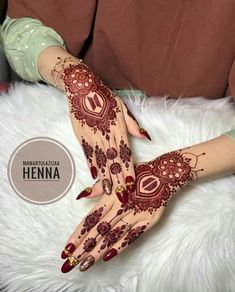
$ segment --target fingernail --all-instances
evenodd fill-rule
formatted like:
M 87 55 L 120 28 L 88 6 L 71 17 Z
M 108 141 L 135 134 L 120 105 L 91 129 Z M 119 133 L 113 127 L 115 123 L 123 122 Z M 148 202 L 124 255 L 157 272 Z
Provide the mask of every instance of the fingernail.
M 61 272 L 64 273 L 66 273 L 72 270 L 79 262 L 77 259 L 78 258 L 73 257 L 69 257 L 65 262 L 61 268 Z
M 90 169 L 91 174 L 93 179 L 97 178 L 97 170 L 95 166 L 92 166 Z
M 78 200 L 84 197 L 86 197 L 91 194 L 92 190 L 89 186 L 88 188 L 84 189 L 77 197 L 76 200 Z
M 102 182 L 103 190 L 105 194 L 110 195 L 112 190 L 112 184 L 109 179 L 103 179 Z
M 85 258 L 83 260 L 80 264 L 79 269 L 82 273 L 83 272 L 85 271 L 89 268 L 95 263 L 95 258 L 91 255 L 90 255 Z
M 128 201 L 128 194 L 124 187 L 122 186 L 118 186 L 115 191 L 120 202 L 124 204 L 126 204 Z
M 106 253 L 105 254 L 103 257 L 103 261 L 108 261 L 112 258 L 117 255 L 117 250 L 114 248 L 111 249 Z
M 135 187 L 135 182 L 133 177 L 131 176 L 127 176 L 125 180 L 126 185 L 126 189 L 128 193 L 132 193 L 134 191 Z
M 147 139 L 151 141 L 151 138 L 147 131 L 145 129 L 141 128 L 140 131 L 141 135 L 145 136 Z
M 61 257 L 62 259 L 66 259 L 69 255 L 69 253 L 71 254 L 75 251 L 76 247 L 73 243 L 68 243 L 63 251 L 62 250 Z

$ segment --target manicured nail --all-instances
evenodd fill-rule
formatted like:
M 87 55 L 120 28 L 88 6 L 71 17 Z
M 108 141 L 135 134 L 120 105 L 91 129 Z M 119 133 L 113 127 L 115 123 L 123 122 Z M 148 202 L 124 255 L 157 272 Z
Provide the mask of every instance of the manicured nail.
M 103 179 L 102 182 L 103 190 L 105 194 L 110 195 L 112 190 L 112 184 L 109 179 Z
M 89 268 L 95 263 L 95 258 L 91 255 L 88 256 L 82 260 L 81 264 L 80 262 L 79 270 L 82 272 L 86 271 Z
M 147 139 L 151 141 L 151 138 L 147 131 L 145 129 L 141 128 L 140 131 L 141 135 L 145 136 Z
M 66 259 L 69 255 L 70 254 L 71 254 L 75 251 L 76 247 L 73 243 L 68 243 L 61 254 L 61 258 L 64 259 Z
M 61 268 L 61 272 L 64 273 L 66 273 L 72 270 L 79 262 L 77 258 L 73 257 L 69 257 L 65 262 Z
M 120 202 L 124 204 L 126 204 L 128 201 L 128 194 L 124 187 L 122 186 L 118 186 L 115 191 Z
M 135 187 L 135 182 L 133 177 L 131 176 L 127 176 L 125 180 L 126 185 L 126 189 L 128 193 L 132 193 L 134 191 Z
M 93 179 L 96 179 L 97 177 L 97 170 L 95 166 L 92 166 L 90 169 L 91 174 Z
M 112 258 L 117 255 L 117 250 L 114 248 L 111 249 L 106 253 L 105 254 L 103 257 L 103 261 L 108 261 Z
M 77 197 L 76 200 L 78 200 L 84 197 L 86 197 L 92 193 L 92 189 L 89 187 L 88 187 L 82 191 Z

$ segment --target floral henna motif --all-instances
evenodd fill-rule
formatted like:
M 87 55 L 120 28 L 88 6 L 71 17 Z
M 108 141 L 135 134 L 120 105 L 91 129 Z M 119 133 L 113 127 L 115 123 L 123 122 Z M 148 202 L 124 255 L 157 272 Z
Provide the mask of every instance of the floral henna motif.
M 121 245 L 122 248 L 126 246 L 127 245 L 129 245 L 134 241 L 143 233 L 147 226 L 145 225 L 141 226 L 139 226 L 135 228 L 129 230 L 126 236 L 125 236 L 123 241 Z M 120 249 L 120 248 L 121 247 L 117 248 Z
M 131 150 L 124 141 L 125 140 L 121 139 L 119 147 L 120 155 L 120 157 L 122 161 L 127 169 L 129 168 L 129 164 L 131 160 L 131 156 L 132 156 Z
M 107 159 L 104 151 L 97 145 L 96 145 L 95 149 L 95 153 L 97 165 L 98 167 L 101 171 L 103 173 L 105 172 L 106 162 L 107 164 Z
M 109 247 L 115 243 L 120 239 L 124 232 L 126 228 L 126 225 L 121 225 L 111 230 L 105 235 L 102 243 L 100 249 L 102 250 L 106 248 L 107 247 Z
M 112 147 L 108 149 L 106 153 L 108 159 L 110 160 L 114 160 L 117 156 L 117 152 L 115 148 Z
M 97 227 L 97 231 L 100 235 L 104 236 L 106 234 L 111 230 L 111 226 L 110 222 L 108 222 L 104 221 L 100 223 Z
M 84 246 L 84 248 L 83 246 L 85 252 L 89 252 L 96 246 L 96 242 L 97 243 L 95 238 L 89 238 L 85 241 Z
M 97 210 L 95 210 L 85 218 L 83 225 L 83 227 L 81 231 L 81 235 L 82 235 L 86 232 L 89 232 L 99 221 L 102 215 L 104 209 L 105 208 L 101 207 Z
M 76 119 L 80 122 L 82 126 L 88 125 L 94 132 L 100 131 L 105 138 L 109 140 L 110 127 L 116 124 L 117 114 L 121 112 L 114 94 L 98 77 L 91 69 L 81 61 L 74 59 L 66 58 L 63 61 L 60 57 L 52 73 L 58 79 L 62 80 L 70 102 L 71 108 L 71 113 L 73 113 Z
M 92 147 L 83 137 L 82 139 L 82 147 L 85 155 L 88 161 L 92 164 L 92 162 L 93 152 L 94 152 Z

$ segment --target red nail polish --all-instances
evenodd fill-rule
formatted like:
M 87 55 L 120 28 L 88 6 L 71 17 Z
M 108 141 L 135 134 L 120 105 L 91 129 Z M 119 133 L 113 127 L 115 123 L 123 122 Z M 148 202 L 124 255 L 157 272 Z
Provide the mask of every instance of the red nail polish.
M 86 197 L 90 195 L 92 191 L 93 190 L 89 187 L 85 189 L 77 196 L 76 200 L 78 200 L 84 197 Z
M 76 260 L 76 263 L 71 263 L 71 260 L 68 258 L 65 262 L 61 268 L 61 272 L 64 273 L 66 273 L 70 271 L 76 266 L 78 262 Z
M 126 189 L 128 193 L 132 193 L 134 191 L 135 187 L 135 182 L 133 177 L 131 176 L 127 176 L 125 180 L 126 185 Z
M 107 253 L 105 253 L 103 257 L 103 261 L 108 261 L 112 258 L 117 255 L 117 250 L 114 248 L 110 249 Z
M 65 248 L 61 254 L 61 258 L 64 259 L 65 259 L 69 256 L 68 253 L 70 253 L 70 254 L 74 252 L 76 248 L 76 246 L 72 243 L 68 243 Z
M 116 192 L 118 198 L 120 202 L 123 202 L 121 203 L 126 204 L 128 201 L 128 194 L 126 190 L 121 191 L 123 192 Z
M 145 136 L 147 139 L 151 141 L 151 138 L 147 131 L 145 129 L 141 128 L 140 131 L 141 135 Z
M 96 179 L 97 177 L 97 170 L 95 166 L 92 166 L 90 169 L 91 174 L 93 179 Z

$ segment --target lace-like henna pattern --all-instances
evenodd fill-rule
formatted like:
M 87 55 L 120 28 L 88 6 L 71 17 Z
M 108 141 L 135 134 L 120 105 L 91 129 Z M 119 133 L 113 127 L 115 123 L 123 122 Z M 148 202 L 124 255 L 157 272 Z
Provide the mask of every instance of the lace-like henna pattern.
M 121 245 L 122 248 L 126 246 L 127 245 L 129 245 L 134 241 L 143 233 L 147 226 L 145 225 L 141 226 L 139 226 L 135 228 L 129 230 L 126 236 L 125 236 L 123 241 Z M 120 249 L 120 248 L 121 247 L 117 248 Z
M 109 247 L 115 243 L 120 239 L 124 232 L 126 228 L 126 225 L 121 225 L 111 230 L 105 235 L 102 243 L 100 249 L 101 250 L 106 249 L 104 248 Z
M 205 153 L 200 154 L 198 156 L 188 152 L 182 153 L 179 151 L 174 151 L 163 155 L 148 163 L 136 166 L 136 189 L 133 193 L 129 194 L 128 203 L 127 202 L 128 208 L 134 209 L 135 214 L 138 212 L 148 211 L 151 215 L 156 210 L 162 206 L 166 206 L 169 200 L 176 191 L 184 186 L 188 182 L 197 177 L 197 171 L 202 171 L 204 169 L 196 170 L 198 159 L 201 155 L 205 155 Z
M 105 208 L 101 207 L 97 210 L 95 210 L 85 218 L 83 225 L 83 227 L 81 231 L 81 235 L 85 234 L 85 232 L 89 232 L 99 221 L 102 215 L 104 209 Z
M 65 58 L 63 61 L 60 57 L 58 63 L 56 64 L 52 74 L 54 78 L 62 80 L 70 102 L 71 108 L 71 113 L 73 113 L 76 119 L 80 122 L 82 126 L 89 126 L 95 132 L 100 131 L 105 138 L 109 140 L 110 127 L 116 124 L 117 114 L 121 112 L 114 95 L 111 91 L 88 66 L 81 61 L 70 58 Z
M 107 158 L 104 151 L 97 145 L 96 144 L 95 151 L 95 155 L 98 168 L 100 169 L 103 174 L 105 171 L 106 164 L 107 162 Z
M 127 171 L 129 167 L 129 163 L 131 160 L 132 153 L 131 150 L 124 141 L 125 140 L 121 139 L 119 147 L 120 155 L 120 157 L 122 161 L 127 169 Z

